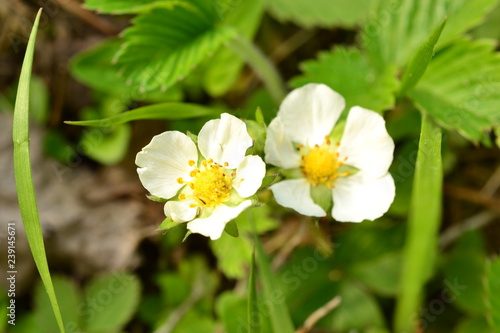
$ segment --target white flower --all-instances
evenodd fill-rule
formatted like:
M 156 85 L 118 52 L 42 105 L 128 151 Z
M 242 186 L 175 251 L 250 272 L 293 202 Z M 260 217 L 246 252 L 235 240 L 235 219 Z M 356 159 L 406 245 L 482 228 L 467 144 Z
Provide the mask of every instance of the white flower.
M 339 221 L 346 222 L 360 222 L 366 219 L 373 220 L 381 216 L 387 211 L 395 196 L 394 181 L 388 170 L 393 158 L 394 142 L 385 129 L 385 120 L 378 113 L 356 106 L 349 110 L 341 142 L 331 142 L 330 135 L 345 106 L 344 98 L 327 86 L 320 84 L 309 84 L 291 92 L 284 100 L 275 119 L 269 125 L 265 146 L 265 161 L 281 168 L 299 170 L 298 177 L 282 181 L 270 187 L 278 204 L 291 208 L 304 215 L 321 217 L 326 215 L 325 210 L 312 199 L 311 191 L 315 191 L 320 187 L 333 197 L 332 217 Z
M 214 240 L 220 237 L 225 227 L 226 223 L 238 216 L 243 210 L 250 206 L 252 201 L 247 198 L 255 194 L 261 185 L 265 172 L 265 165 L 261 158 L 253 155 L 245 156 L 246 151 L 252 144 L 252 140 L 248 133 L 244 122 L 229 114 L 222 114 L 220 119 L 211 120 L 204 125 L 198 136 L 198 148 L 188 136 L 178 131 L 168 131 L 153 137 L 152 141 L 137 154 L 136 161 L 138 174 L 143 185 L 152 195 L 165 199 L 173 199 L 166 202 L 164 209 L 166 215 L 176 222 L 187 222 L 187 228 L 194 233 L 199 233 Z

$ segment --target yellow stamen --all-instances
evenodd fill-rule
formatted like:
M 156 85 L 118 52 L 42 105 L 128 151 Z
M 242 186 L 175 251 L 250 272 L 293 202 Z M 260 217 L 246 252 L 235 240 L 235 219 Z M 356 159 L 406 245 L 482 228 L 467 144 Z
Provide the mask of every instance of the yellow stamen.
M 338 173 L 338 169 L 345 164 L 337 159 L 339 159 L 339 154 L 337 151 L 338 144 L 332 147 L 331 142 L 328 136 L 325 136 L 323 144 L 320 145 L 316 144 L 312 147 L 301 150 L 302 155 L 301 158 L 301 170 L 308 182 L 315 186 L 323 184 L 333 189 L 335 180 L 339 177 L 350 175 L 348 172 Z M 345 161 L 346 157 L 342 160 Z
M 189 182 L 182 182 L 188 184 L 193 193 L 187 196 L 182 194 L 178 198 L 182 200 L 187 198 L 192 199 L 195 203 L 191 204 L 190 207 L 214 207 L 223 203 L 230 199 L 231 195 L 233 179 L 236 173 L 229 174 L 224 167 L 216 163 L 211 159 L 207 160 L 201 161 L 201 169 L 196 168 L 191 171 L 190 175 L 193 179 Z M 226 161 L 223 166 L 228 166 L 229 165 Z

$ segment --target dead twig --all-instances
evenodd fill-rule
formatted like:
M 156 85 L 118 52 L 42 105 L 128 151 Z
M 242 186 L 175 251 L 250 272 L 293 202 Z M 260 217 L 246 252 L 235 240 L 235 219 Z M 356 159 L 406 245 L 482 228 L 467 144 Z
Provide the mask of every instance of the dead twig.
M 341 303 L 341 296 L 336 296 L 326 304 L 315 311 L 308 317 L 301 328 L 296 331 L 296 333 L 306 333 L 310 331 L 318 321 L 324 317 L 334 309 Z

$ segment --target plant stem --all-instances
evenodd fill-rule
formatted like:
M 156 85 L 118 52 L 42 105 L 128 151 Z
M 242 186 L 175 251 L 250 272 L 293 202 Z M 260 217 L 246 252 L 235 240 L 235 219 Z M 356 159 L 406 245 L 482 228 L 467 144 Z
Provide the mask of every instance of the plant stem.
M 274 65 L 269 60 L 253 43 L 243 36 L 237 35 L 230 44 L 231 49 L 237 54 L 248 62 L 248 63 L 262 80 L 266 86 L 275 102 L 279 104 L 282 101 L 286 94 L 285 86 L 282 79 Z
M 401 278 L 395 318 L 395 332 L 402 333 L 415 333 L 420 313 L 418 311 L 421 300 L 423 286 L 430 275 L 435 261 L 438 245 L 438 235 L 441 213 L 442 187 L 442 171 L 441 148 L 442 131 L 427 114 L 423 114 L 420 140 L 419 145 L 412 193 L 411 208 L 408 224 L 407 238 L 403 252 L 403 261 Z

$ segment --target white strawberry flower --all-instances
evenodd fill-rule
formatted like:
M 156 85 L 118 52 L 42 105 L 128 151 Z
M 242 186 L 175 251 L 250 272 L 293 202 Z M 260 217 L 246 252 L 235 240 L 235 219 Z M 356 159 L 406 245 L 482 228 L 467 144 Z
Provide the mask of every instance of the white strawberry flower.
M 154 196 L 165 199 L 171 199 L 164 206 L 165 215 L 175 222 L 188 222 L 187 227 L 191 232 L 201 234 L 214 240 L 220 237 L 227 222 L 233 219 L 253 203 L 249 198 L 260 188 L 265 172 L 265 164 L 259 156 L 245 156 L 246 151 L 252 144 L 252 140 L 248 133 L 244 122 L 230 114 L 222 114 L 220 119 L 210 120 L 203 126 L 198 137 L 198 146 L 186 135 L 177 131 L 168 131 L 153 137 L 152 141 L 139 152 L 136 157 L 137 170 L 143 186 Z
M 332 142 L 330 135 L 345 106 L 345 101 L 343 97 L 325 85 L 319 84 L 308 84 L 291 92 L 282 103 L 276 118 L 269 125 L 265 146 L 265 156 L 266 162 L 284 169 L 294 169 L 286 172 L 295 176 L 275 184 L 270 187 L 278 204 L 293 209 L 304 215 L 320 217 L 326 216 L 325 205 L 320 205 L 313 198 L 312 192 L 328 194 L 333 200 L 332 218 L 344 222 L 358 222 L 377 219 L 387 211 L 394 199 L 395 193 L 394 181 L 388 170 L 393 158 L 394 142 L 387 132 L 383 117 L 376 112 L 356 106 L 349 110 L 342 137 L 339 142 Z M 315 191 L 319 189 L 327 191 Z

